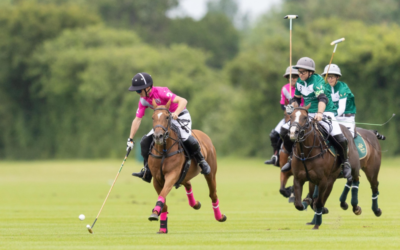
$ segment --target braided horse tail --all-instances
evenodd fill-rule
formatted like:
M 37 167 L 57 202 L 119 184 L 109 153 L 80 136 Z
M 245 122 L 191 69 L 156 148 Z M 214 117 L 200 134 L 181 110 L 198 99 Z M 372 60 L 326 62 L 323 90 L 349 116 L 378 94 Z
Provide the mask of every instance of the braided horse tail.
M 377 130 L 373 130 L 373 132 L 377 137 L 379 140 L 385 140 L 386 138 L 384 135 L 380 134 L 379 134 Z

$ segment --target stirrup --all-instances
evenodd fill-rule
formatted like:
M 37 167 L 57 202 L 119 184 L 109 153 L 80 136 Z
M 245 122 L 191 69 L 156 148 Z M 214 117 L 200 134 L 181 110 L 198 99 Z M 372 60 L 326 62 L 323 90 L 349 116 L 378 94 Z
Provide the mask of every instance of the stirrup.
M 266 160 L 264 163 L 264 164 L 271 165 L 279 166 L 278 157 L 278 156 L 274 154 L 271 158 L 270 160 Z

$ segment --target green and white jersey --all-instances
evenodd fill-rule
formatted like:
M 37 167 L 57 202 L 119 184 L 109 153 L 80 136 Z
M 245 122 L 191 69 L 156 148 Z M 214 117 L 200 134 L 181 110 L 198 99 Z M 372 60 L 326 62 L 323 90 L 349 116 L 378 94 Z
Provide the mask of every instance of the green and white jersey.
M 332 100 L 335 105 L 337 109 L 339 114 L 337 115 L 348 114 L 355 114 L 356 112 L 356 108 L 354 96 L 347 84 L 343 82 L 339 81 L 338 81 L 334 87 L 333 87 L 329 85 L 332 95 L 331 93 Z
M 299 77 L 296 83 L 295 95 L 303 97 L 304 101 L 304 106 L 311 104 L 309 109 L 309 113 L 318 113 L 318 96 L 321 94 L 325 94 L 329 101 L 326 107 L 325 112 L 331 112 L 337 115 L 337 110 L 336 106 L 332 102 L 330 85 L 325 83 L 324 79 L 318 74 L 313 74 L 310 78 L 303 82 Z M 326 87 L 329 86 L 329 88 Z

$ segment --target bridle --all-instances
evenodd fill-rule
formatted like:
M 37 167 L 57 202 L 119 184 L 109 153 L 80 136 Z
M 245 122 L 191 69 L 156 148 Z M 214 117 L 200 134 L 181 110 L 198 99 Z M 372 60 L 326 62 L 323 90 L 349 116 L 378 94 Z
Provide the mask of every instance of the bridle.
M 309 173 L 305 161 L 307 160 L 311 160 L 324 155 L 327 151 L 327 147 L 321 142 L 324 140 L 315 129 L 318 123 L 317 124 L 312 120 L 308 117 L 308 110 L 304 108 L 300 107 L 296 107 L 294 110 L 298 109 L 306 111 L 308 118 L 306 122 L 302 127 L 298 122 L 293 122 L 290 127 L 295 126 L 299 130 L 297 138 L 294 145 L 298 144 L 300 148 L 300 156 L 296 155 L 295 150 L 292 150 L 294 156 L 303 163 L 308 181 L 310 181 Z M 304 145 L 304 141 L 311 135 L 312 132 L 314 136 L 313 143 L 311 146 Z M 321 152 L 313 156 L 310 156 L 314 148 L 320 148 Z M 304 148 L 309 149 L 308 155 L 306 157 L 304 153 Z M 316 145 L 317 136 L 320 136 L 319 145 Z
M 172 116 L 170 110 L 166 108 L 157 108 L 153 110 L 155 111 L 160 110 L 166 110 L 168 113 L 168 118 L 167 116 L 168 121 L 167 128 L 166 128 L 162 125 L 157 125 L 153 127 L 154 133 L 155 131 L 155 129 L 159 127 L 163 129 L 164 130 L 163 137 L 163 144 L 166 144 L 166 141 L 169 137 L 169 129 L 171 126 L 172 120 Z M 153 135 L 153 139 L 155 139 L 154 136 L 155 136 L 155 132 Z

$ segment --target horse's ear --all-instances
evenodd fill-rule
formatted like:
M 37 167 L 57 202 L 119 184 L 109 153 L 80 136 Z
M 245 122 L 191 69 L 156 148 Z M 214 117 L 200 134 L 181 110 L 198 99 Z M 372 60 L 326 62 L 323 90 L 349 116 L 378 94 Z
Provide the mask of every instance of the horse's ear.
M 298 108 L 299 106 L 297 102 L 297 101 L 292 104 L 294 108 Z
M 158 106 L 154 98 L 153 97 L 152 104 L 154 109 L 158 107 Z
M 311 104 L 310 102 L 305 108 L 307 110 L 310 108 Z
M 171 99 L 169 99 L 169 100 L 166 105 L 165 105 L 167 109 L 169 109 L 171 104 Z
M 288 100 L 285 98 L 285 102 L 284 100 L 285 106 L 289 104 Z

